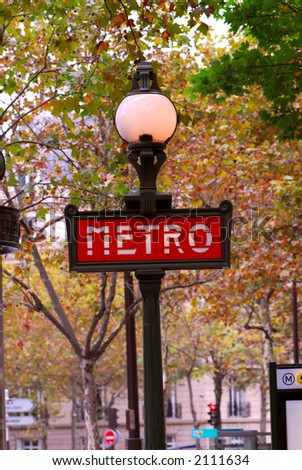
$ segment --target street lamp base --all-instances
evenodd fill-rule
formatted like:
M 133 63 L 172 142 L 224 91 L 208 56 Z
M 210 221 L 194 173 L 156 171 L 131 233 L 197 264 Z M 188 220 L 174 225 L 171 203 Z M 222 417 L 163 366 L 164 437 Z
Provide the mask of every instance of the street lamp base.
M 125 444 L 126 450 L 142 450 L 143 448 L 143 440 L 140 438 L 128 438 L 125 440 Z

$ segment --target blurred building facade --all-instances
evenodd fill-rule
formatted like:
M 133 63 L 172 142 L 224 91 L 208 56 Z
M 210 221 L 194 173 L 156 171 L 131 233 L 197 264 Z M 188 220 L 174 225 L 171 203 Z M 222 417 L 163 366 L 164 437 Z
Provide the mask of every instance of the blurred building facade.
M 9 428 L 9 443 L 10 449 L 65 450 L 80 449 L 86 449 L 86 437 L 83 408 L 79 403 L 75 408 L 71 402 L 65 401 L 60 404 L 60 411 L 56 419 L 50 418 L 47 426 L 43 431 L 39 423 L 28 427 L 16 426 Z M 230 384 L 224 388 L 221 406 L 222 429 L 233 430 L 254 431 L 260 434 L 260 398 L 259 387 L 252 385 L 245 390 L 238 390 Z M 187 384 L 185 380 L 180 380 L 175 385 L 167 400 L 166 411 L 166 425 L 167 449 L 180 448 L 190 448 L 197 444 L 196 439 L 191 437 L 194 427 Z M 215 403 L 212 379 L 205 377 L 194 380 L 193 385 L 194 406 L 197 415 L 198 429 L 213 428 L 209 422 L 209 403 Z M 119 442 L 115 445 L 115 449 L 125 449 L 125 441 L 129 435 L 126 426 L 127 395 L 118 399 L 114 405 L 117 410 L 117 428 L 119 435 Z M 200 448 L 205 449 L 212 448 L 214 444 L 211 439 L 200 439 Z M 244 445 L 243 440 L 237 437 L 229 438 L 230 445 L 239 448 Z M 108 428 L 108 422 L 106 418 L 99 420 L 100 437 Z M 143 402 L 141 401 L 139 406 L 141 427 L 141 435 L 142 441 L 144 436 L 143 415 Z M 268 446 L 270 442 L 270 421 L 267 425 L 267 435 L 262 437 L 261 441 L 266 441 Z M 103 447 L 101 439 L 100 450 Z

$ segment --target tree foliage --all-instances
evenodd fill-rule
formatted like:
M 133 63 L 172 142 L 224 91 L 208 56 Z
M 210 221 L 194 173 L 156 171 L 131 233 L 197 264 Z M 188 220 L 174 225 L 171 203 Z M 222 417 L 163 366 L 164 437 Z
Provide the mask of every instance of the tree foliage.
M 117 363 L 113 340 L 125 322 L 121 286 L 115 276 L 74 275 L 68 273 L 66 246 L 48 235 L 46 228 L 62 216 L 65 203 L 72 202 L 90 210 L 122 205 L 121 197 L 128 187 L 137 184 L 136 177 L 126 166 L 126 152 L 114 131 L 112 120 L 114 109 L 129 88 L 132 71 L 140 58 L 152 59 L 158 72 L 161 87 L 172 97 L 180 113 L 180 124 L 167 149 L 168 157 L 165 169 L 159 176 L 159 189 L 173 192 L 173 204 L 177 207 L 215 206 L 225 198 L 233 202 L 235 212 L 231 270 L 216 272 L 167 272 L 162 289 L 169 293 L 171 308 L 163 312 L 175 330 L 175 344 L 183 344 L 174 305 L 189 302 L 194 314 L 202 298 L 203 307 L 194 323 L 197 336 L 201 317 L 204 331 L 212 335 L 210 327 L 218 318 L 222 339 L 218 349 L 223 350 L 223 326 L 237 321 L 236 329 L 244 336 L 243 324 L 255 328 L 261 340 L 255 345 L 260 351 L 269 336 L 269 353 L 287 359 L 290 352 L 281 344 L 292 345 L 288 335 L 290 321 L 288 287 L 294 278 L 298 280 L 302 262 L 295 256 L 301 248 L 300 226 L 301 184 L 301 147 L 299 142 L 277 143 L 273 127 L 265 125 L 258 119 L 258 110 L 268 106 L 261 89 L 248 84 L 243 95 L 236 88 L 236 96 L 217 101 L 206 95 L 193 102 L 187 98 L 188 77 L 197 72 L 196 58 L 209 64 L 216 54 L 226 56 L 210 38 L 200 41 L 201 35 L 209 29 L 203 21 L 218 8 L 221 2 L 196 2 L 192 1 L 158 2 L 64 0 L 49 2 L 23 1 L 1 4 L 1 57 L 5 68 L 0 78 L 3 95 L 1 147 L 6 155 L 7 174 L 3 184 L 3 203 L 13 205 L 21 209 L 23 236 L 22 250 L 16 255 L 15 263 L 7 268 L 7 276 L 16 283 L 22 304 L 26 304 L 16 332 L 8 322 L 11 334 L 9 357 L 12 363 L 16 347 L 21 366 L 35 346 L 39 348 L 46 326 L 41 321 L 41 338 L 32 325 L 42 312 L 57 328 L 50 331 L 61 351 L 64 337 L 68 339 L 71 347 L 61 359 L 76 372 L 74 358 L 78 358 L 87 374 L 84 378 L 84 386 L 94 384 L 95 364 L 98 359 L 97 382 L 113 387 L 113 378 L 108 379 L 107 345 L 111 344 L 113 361 Z M 87 386 L 85 398 L 91 416 L 95 413 L 93 392 Z M 230 357 L 221 358 L 217 350 L 214 355 L 225 361 L 224 368 L 230 372 L 235 366 Z M 238 12 L 247 2 L 233 6 L 227 1 L 224 12 Z M 269 310 L 264 308 L 264 301 L 271 291 Z M 89 445 L 97 447 L 98 441 L 96 432 Z M 243 52 L 247 53 L 256 43 L 254 38 Z M 202 362 L 207 353 L 199 347 Z M 52 364 L 40 355 L 50 369 Z M 265 51 L 265 44 L 256 51 Z M 252 338 L 248 330 L 247 342 Z M 32 334 L 33 348 L 29 343 Z
M 276 126 L 281 139 L 301 139 L 302 131 L 301 97 L 302 87 L 301 58 L 302 6 L 301 0 L 282 1 L 269 0 L 265 1 L 255 0 L 245 0 L 240 2 L 228 1 L 224 2 L 223 7 L 216 15 L 221 18 L 229 25 L 231 33 L 238 34 L 236 48 L 224 54 L 220 58 L 212 60 L 209 66 L 202 67 L 198 73 L 192 78 L 193 91 L 204 96 L 208 94 L 220 99 L 225 95 L 240 95 L 248 93 L 253 85 L 261 87 L 267 101 L 260 111 L 260 116 L 267 122 Z
M 95 388 L 94 365 L 125 323 L 125 318 L 114 314 L 113 302 L 116 291 L 116 276 L 101 275 L 96 304 L 93 308 L 86 305 L 86 312 L 79 311 L 79 303 L 83 304 L 84 294 L 66 304 L 57 279 L 52 278 L 50 265 L 55 263 L 56 255 L 67 255 L 66 250 L 55 242 L 49 246 L 43 229 L 56 221 L 62 214 L 67 201 L 89 209 L 121 205 L 120 197 L 126 190 L 125 179 L 128 175 L 125 165 L 125 153 L 113 129 L 112 119 L 115 108 L 129 87 L 132 72 L 138 60 L 151 55 L 154 48 L 162 48 L 167 46 L 188 47 L 191 41 L 187 34 L 192 27 L 206 29 L 200 18 L 203 13 L 210 15 L 216 2 L 201 3 L 197 9 L 194 1 L 175 1 L 177 2 L 68 0 L 48 2 L 30 2 L 24 1 L 6 2 L 0 6 L 0 51 L 3 68 L 0 79 L 1 95 L 1 149 L 5 152 L 7 171 L 3 186 L 2 202 L 19 208 L 22 213 L 22 226 L 26 239 L 18 256 L 18 262 L 8 274 L 26 295 L 33 310 L 43 313 L 67 339 L 80 362 L 83 374 L 83 386 L 89 447 L 98 448 L 98 438 L 95 407 Z M 29 281 L 34 269 L 38 271 L 44 287 L 40 292 Z M 19 268 L 21 259 L 27 266 L 26 271 Z M 124 312 L 119 304 L 116 311 Z M 89 283 L 89 275 L 84 278 Z

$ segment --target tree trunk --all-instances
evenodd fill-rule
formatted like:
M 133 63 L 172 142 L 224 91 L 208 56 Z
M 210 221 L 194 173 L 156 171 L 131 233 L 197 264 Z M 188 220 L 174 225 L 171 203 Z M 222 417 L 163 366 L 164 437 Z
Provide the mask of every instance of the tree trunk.
M 96 389 L 94 377 L 94 362 L 86 359 L 81 359 L 81 365 L 83 382 L 84 396 L 84 415 L 85 423 L 87 434 L 87 450 L 95 450 L 99 449 L 99 435 L 97 423 L 97 410 Z
M 271 288 L 267 293 L 267 295 L 261 299 L 261 306 L 264 330 L 265 334 L 263 344 L 263 380 L 261 388 L 261 420 L 260 429 L 261 433 L 265 433 L 267 424 L 267 416 L 269 396 L 269 366 L 270 362 L 274 361 L 273 342 L 273 329 L 271 321 L 270 310 L 270 299 L 273 293 Z M 265 443 L 267 438 L 263 435 L 260 440 L 260 442 Z
M 191 373 L 189 372 L 190 373 L 186 373 L 187 385 L 188 383 L 189 398 L 191 414 L 193 419 L 193 424 L 194 428 L 199 428 L 200 423 L 197 418 L 197 413 L 194 404 L 194 399 L 193 395 L 192 382 Z M 201 448 L 200 439 L 196 439 L 196 447 L 199 451 Z
M 267 412 L 269 407 L 268 402 L 269 404 L 269 390 L 268 386 L 269 382 L 269 363 L 273 361 L 272 341 L 265 337 L 263 347 L 263 376 L 261 384 L 261 415 L 260 432 L 265 434 L 267 425 Z M 266 438 L 264 434 L 263 434 L 260 439 L 260 443 L 266 443 Z
M 261 435 L 260 436 L 259 441 L 262 445 L 266 443 L 266 439 L 265 432 L 266 434 L 267 414 L 268 393 L 267 385 L 264 377 L 263 375 L 263 379 L 260 384 L 261 407 L 261 414 L 260 431 Z
M 72 450 L 76 450 L 76 422 L 77 424 L 76 417 L 76 404 L 74 400 L 73 398 L 72 402 L 71 419 L 71 436 L 72 446 L 71 444 Z
M 220 409 L 222 397 L 222 392 L 223 376 L 218 370 L 214 375 L 213 379 L 214 381 L 214 389 L 215 397 L 217 408 L 217 428 L 220 429 L 222 424 L 221 419 L 221 413 Z
M 71 420 L 71 434 L 72 446 L 72 450 L 76 450 L 76 433 L 77 415 L 76 396 L 75 385 L 75 381 L 73 376 L 71 376 L 70 382 L 71 380 L 72 397 L 72 401 Z

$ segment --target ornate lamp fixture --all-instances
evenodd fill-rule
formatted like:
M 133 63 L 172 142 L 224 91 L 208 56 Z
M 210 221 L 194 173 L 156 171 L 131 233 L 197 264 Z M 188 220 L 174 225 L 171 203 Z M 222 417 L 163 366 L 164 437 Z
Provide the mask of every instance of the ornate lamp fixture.
M 133 78 L 132 88 L 117 108 L 115 116 L 115 125 L 120 136 L 129 147 L 129 161 L 137 172 L 140 182 L 140 188 L 139 193 L 135 192 L 130 193 L 125 196 L 126 209 L 140 209 L 141 214 L 147 216 L 154 215 L 158 208 L 164 209 L 171 207 L 171 194 L 157 192 L 156 182 L 157 176 L 166 159 L 164 148 L 175 132 L 177 125 L 177 111 L 171 100 L 161 92 L 154 72 L 150 63 L 145 62 L 138 66 Z

